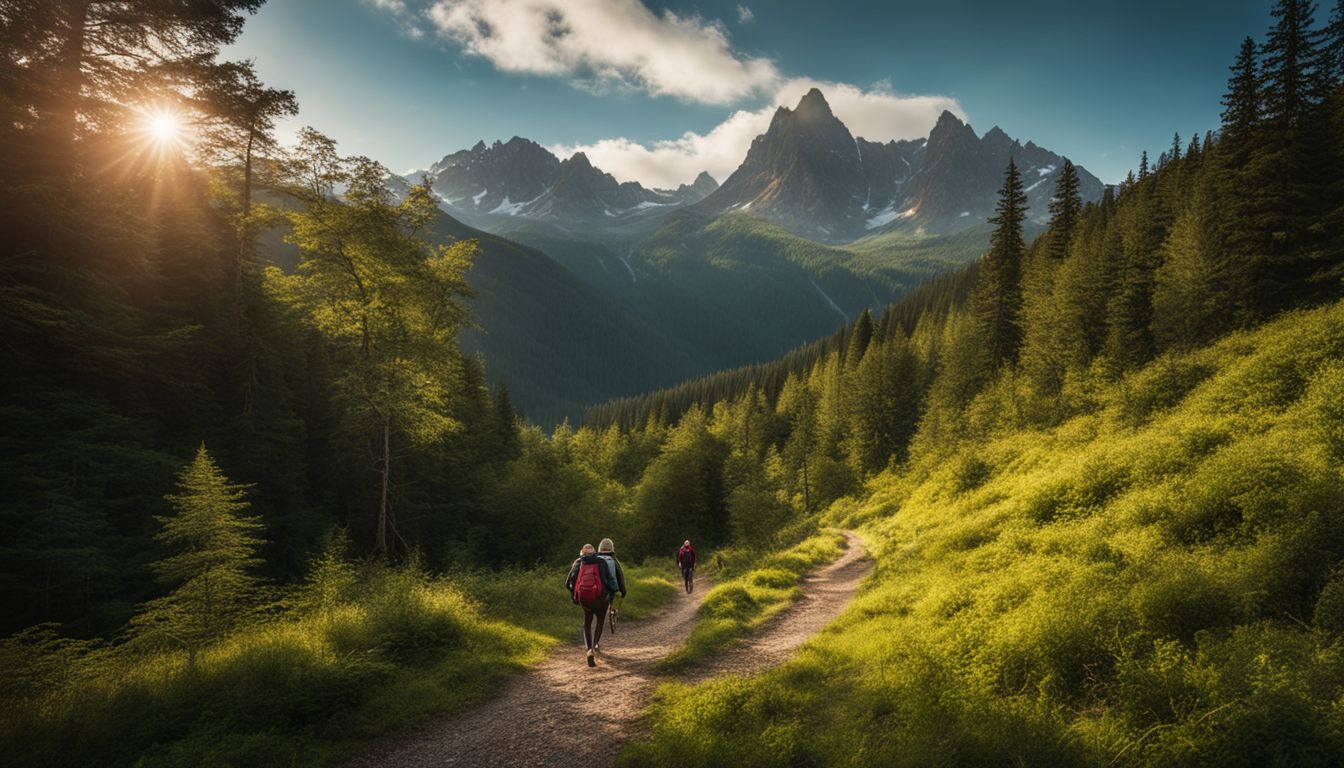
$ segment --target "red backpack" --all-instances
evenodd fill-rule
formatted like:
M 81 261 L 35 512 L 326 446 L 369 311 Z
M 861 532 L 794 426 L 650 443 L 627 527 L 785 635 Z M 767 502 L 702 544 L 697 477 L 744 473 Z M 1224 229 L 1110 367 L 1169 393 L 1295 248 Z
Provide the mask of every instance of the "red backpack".
M 594 608 L 599 606 L 604 602 L 605 594 L 605 588 L 602 577 L 603 562 L 599 559 L 594 562 L 581 564 L 574 587 L 574 595 L 580 604 L 588 608 Z

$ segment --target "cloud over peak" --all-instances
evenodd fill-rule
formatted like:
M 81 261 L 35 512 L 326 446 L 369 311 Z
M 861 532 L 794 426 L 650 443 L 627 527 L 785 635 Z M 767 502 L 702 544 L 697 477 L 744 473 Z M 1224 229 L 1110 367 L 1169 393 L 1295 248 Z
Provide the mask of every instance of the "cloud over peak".
M 585 144 L 551 146 L 561 158 L 582 150 L 594 164 L 618 178 L 664 189 L 690 182 L 703 170 L 722 182 L 737 168 L 755 136 L 764 133 L 777 106 L 793 107 L 810 88 L 822 89 L 832 109 L 854 135 L 877 141 L 924 137 L 945 109 L 965 119 L 960 105 L 953 97 L 898 94 L 884 81 L 865 88 L 803 77 L 785 78 L 771 59 L 746 55 L 733 49 L 724 22 L 664 10 L 659 15 L 637 0 L 361 0 L 368 5 L 391 15 L 412 38 L 431 34 L 459 46 L 466 54 L 487 59 L 497 70 L 564 78 L 574 87 L 589 91 L 633 90 L 695 102 L 728 106 L 750 104 L 760 107 L 736 110 L 706 134 L 687 132 L 678 137 L 643 143 L 624 137 L 605 138 Z M 755 15 L 747 5 L 735 6 L 738 24 L 752 24 Z
M 605 82 L 618 87 L 636 87 L 655 95 L 713 104 L 730 104 L 771 88 L 780 77 L 772 60 L 739 55 L 733 50 L 722 24 L 695 16 L 680 16 L 668 10 L 657 16 L 637 0 L 590 0 L 580 3 L 557 0 L 437 0 L 424 12 L 435 33 L 462 46 L 468 53 L 485 58 L 500 70 L 554 76 L 572 76 L 579 80 Z

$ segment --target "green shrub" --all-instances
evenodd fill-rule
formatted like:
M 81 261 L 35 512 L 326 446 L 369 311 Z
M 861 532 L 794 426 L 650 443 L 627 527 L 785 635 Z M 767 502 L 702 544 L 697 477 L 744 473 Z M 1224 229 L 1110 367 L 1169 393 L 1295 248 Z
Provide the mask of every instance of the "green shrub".
M 1344 633 L 1344 575 L 1338 574 L 1325 585 L 1317 598 L 1313 612 L 1313 626 L 1326 632 L 1338 634 Z

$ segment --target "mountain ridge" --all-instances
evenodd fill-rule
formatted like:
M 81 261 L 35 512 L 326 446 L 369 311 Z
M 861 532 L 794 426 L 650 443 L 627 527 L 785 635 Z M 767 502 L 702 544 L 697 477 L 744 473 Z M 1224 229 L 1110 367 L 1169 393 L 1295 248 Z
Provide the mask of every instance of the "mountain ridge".
M 739 167 L 721 184 L 703 170 L 692 183 L 673 189 L 650 189 L 635 181 L 621 181 L 595 166 L 583 151 L 562 159 L 535 142 L 518 136 L 449 153 L 421 173 L 430 179 L 445 211 L 477 228 L 501 234 L 531 224 L 590 237 L 613 234 L 627 243 L 646 236 L 672 211 L 686 209 L 712 217 L 735 210 L 769 218 L 801 236 L 833 244 L 847 242 L 892 229 L 939 234 L 978 224 L 991 214 L 1004 168 L 1011 156 L 1024 174 L 1032 217 L 1042 223 L 1064 157 L 1029 140 L 1023 144 L 995 125 L 982 136 L 950 111 L 944 111 L 925 138 L 876 142 L 854 135 L 834 113 L 821 90 L 812 88 L 792 107 L 778 106 L 766 131 L 754 138 Z M 1105 185 L 1084 168 L 1077 165 L 1083 202 L 1100 199 Z

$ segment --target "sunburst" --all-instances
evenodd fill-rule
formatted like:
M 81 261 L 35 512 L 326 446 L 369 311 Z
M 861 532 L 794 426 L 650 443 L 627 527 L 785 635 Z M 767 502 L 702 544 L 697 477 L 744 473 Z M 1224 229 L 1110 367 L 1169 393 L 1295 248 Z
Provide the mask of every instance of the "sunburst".
M 183 113 L 171 107 L 157 105 L 140 110 L 135 126 L 135 132 L 139 137 L 143 148 L 151 150 L 160 155 L 174 154 L 186 147 L 187 124 Z

